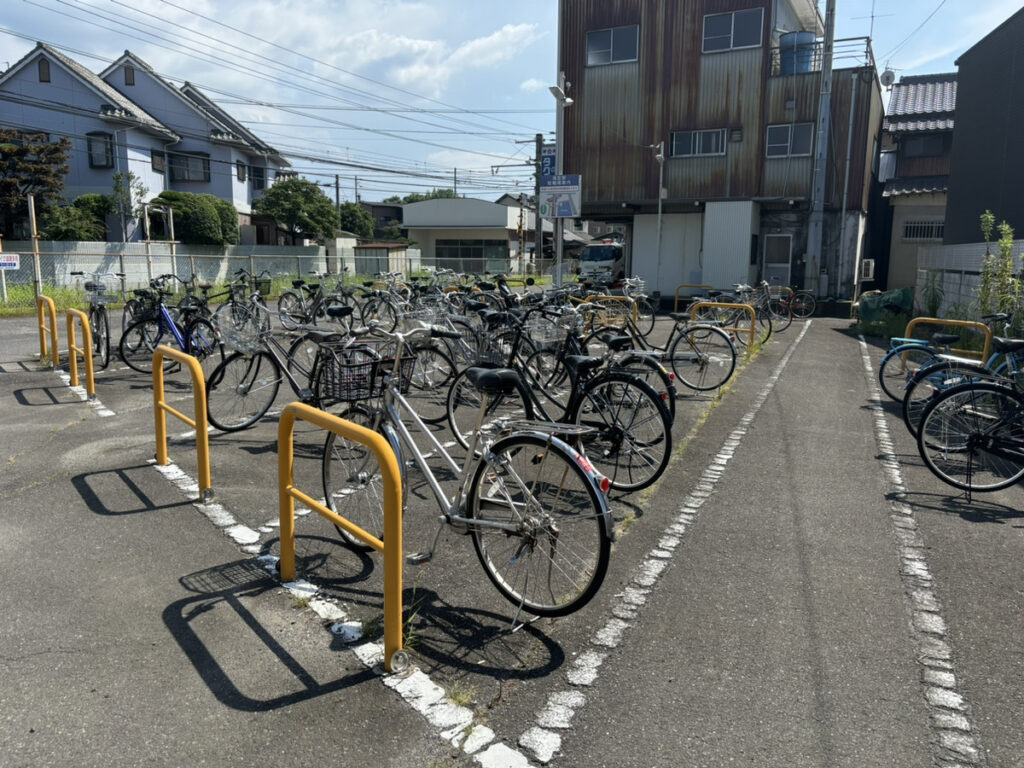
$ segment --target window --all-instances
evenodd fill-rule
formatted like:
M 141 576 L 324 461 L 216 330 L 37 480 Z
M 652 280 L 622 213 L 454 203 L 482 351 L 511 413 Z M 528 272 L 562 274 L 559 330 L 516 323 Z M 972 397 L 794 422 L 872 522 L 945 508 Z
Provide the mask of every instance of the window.
M 242 182 L 246 181 L 247 175 L 247 166 L 239 159 L 236 163 L 236 174 L 237 180 Z
M 151 150 L 151 167 L 154 172 L 163 174 L 166 170 L 166 157 L 163 151 L 153 149 L 155 150 Z
M 263 190 L 265 187 L 265 169 L 257 166 L 251 166 L 250 171 L 251 185 L 253 190 Z
M 903 240 L 942 240 L 944 237 L 944 221 L 905 221 L 903 227 Z
M 87 133 L 87 142 L 89 165 L 92 168 L 113 168 L 113 138 L 110 133 Z
M 40 58 L 38 62 L 38 71 L 39 81 L 48 83 L 51 82 L 50 69 L 50 62 L 44 58 Z
M 133 65 L 125 65 L 124 70 L 124 84 L 127 86 L 135 86 L 135 71 Z
M 170 173 L 172 181 L 210 181 L 210 165 L 209 156 L 204 154 L 187 155 L 174 154 L 170 156 Z
M 680 131 L 672 133 L 671 155 L 675 157 L 694 156 L 718 156 L 726 154 L 725 143 L 725 129 L 715 129 L 713 130 L 691 131 Z
M 904 151 L 905 157 L 932 157 L 942 155 L 944 147 L 944 140 L 942 135 L 936 134 L 908 137 L 904 142 Z
M 634 61 L 638 60 L 638 25 L 634 25 L 587 32 L 587 65 L 592 66 L 609 64 L 621 62 Z
M 762 41 L 763 9 L 758 8 L 726 13 L 704 16 L 703 45 L 702 52 L 706 53 L 745 48 L 759 47 Z
M 803 123 L 799 124 L 767 126 L 766 157 L 805 156 L 810 155 L 813 142 L 813 123 Z

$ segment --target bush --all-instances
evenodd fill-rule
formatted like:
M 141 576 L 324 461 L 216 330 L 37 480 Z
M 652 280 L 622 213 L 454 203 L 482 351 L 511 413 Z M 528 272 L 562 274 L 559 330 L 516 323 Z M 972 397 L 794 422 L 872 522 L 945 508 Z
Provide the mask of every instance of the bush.
M 173 210 L 175 238 L 186 244 L 205 244 L 222 245 L 226 244 L 223 224 L 218 208 L 212 201 L 218 199 L 211 195 L 191 193 L 169 190 L 162 193 L 159 197 L 154 199 L 154 203 L 170 206 Z M 237 214 L 235 214 L 235 235 L 237 239 Z M 234 207 L 224 201 L 233 213 Z

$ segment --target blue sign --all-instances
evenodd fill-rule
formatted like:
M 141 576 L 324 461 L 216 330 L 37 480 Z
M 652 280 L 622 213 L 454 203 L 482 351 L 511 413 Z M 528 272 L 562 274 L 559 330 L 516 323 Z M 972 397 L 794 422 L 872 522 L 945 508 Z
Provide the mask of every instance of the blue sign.
M 11 269 L 20 269 L 20 253 L 0 253 L 0 269 L 10 270 Z
M 557 166 L 556 149 L 555 145 L 543 145 L 541 152 L 541 177 L 554 175 L 557 171 Z

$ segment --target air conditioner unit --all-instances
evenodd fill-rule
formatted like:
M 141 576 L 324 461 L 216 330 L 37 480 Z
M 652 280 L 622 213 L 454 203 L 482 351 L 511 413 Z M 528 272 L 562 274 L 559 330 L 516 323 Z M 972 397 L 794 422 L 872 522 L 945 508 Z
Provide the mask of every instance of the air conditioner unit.
M 861 282 L 872 281 L 874 280 L 875 265 L 875 259 L 863 259 L 861 262 L 861 273 L 860 280 Z

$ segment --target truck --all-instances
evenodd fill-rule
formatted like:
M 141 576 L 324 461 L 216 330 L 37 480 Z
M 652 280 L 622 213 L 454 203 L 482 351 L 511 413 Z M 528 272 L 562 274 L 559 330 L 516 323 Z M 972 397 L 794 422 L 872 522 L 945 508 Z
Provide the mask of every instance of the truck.
M 625 276 L 625 257 L 623 244 L 611 241 L 604 241 L 600 243 L 592 243 L 583 248 L 580 258 L 579 280 L 588 280 L 605 285 L 610 285 Z

